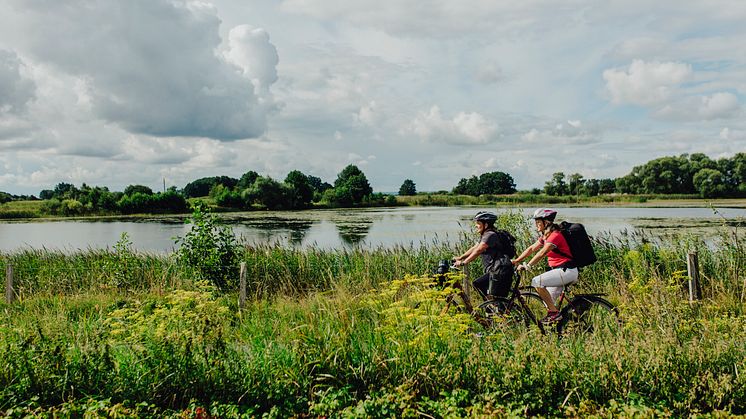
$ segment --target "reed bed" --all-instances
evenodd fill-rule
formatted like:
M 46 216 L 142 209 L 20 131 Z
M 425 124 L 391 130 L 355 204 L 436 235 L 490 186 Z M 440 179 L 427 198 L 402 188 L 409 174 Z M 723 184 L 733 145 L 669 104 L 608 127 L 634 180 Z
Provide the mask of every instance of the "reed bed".
M 92 415 L 130 417 L 504 417 L 545 416 L 596 417 L 678 417 L 692 415 L 722 417 L 746 413 L 746 316 L 743 241 L 727 230 L 714 242 L 686 236 L 660 243 L 638 233 L 597 238 L 598 262 L 584 271 L 576 290 L 603 291 L 620 308 L 624 324 L 616 333 L 543 337 L 537 330 L 500 330 L 486 335 L 470 316 L 453 309 L 443 313 L 447 291 L 434 288 L 428 274 L 440 259 L 448 258 L 474 239 L 466 236 L 460 243 L 434 243 L 417 247 L 339 250 L 289 249 L 276 246 L 243 247 L 240 259 L 247 263 L 251 298 L 245 310 L 238 310 L 235 292 L 219 292 L 169 255 L 150 255 L 124 251 L 86 251 L 73 254 L 29 250 L 0 255 L 0 264 L 13 263 L 21 301 L 0 305 L 0 360 L 6 367 L 0 371 L 0 411 L 10 417 Z M 698 250 L 704 300 L 694 303 L 687 302 L 685 254 Z M 509 216 L 500 222 L 516 233 L 522 246 L 530 239 L 528 225 Z

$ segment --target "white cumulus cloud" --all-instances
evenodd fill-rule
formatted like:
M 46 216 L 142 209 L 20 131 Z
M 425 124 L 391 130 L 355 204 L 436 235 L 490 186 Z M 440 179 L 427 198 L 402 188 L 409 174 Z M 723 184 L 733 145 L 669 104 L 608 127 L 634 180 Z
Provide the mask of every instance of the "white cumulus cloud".
M 266 92 L 272 84 L 276 82 L 278 78 L 276 67 L 279 61 L 278 53 L 275 47 L 270 41 L 269 34 L 263 29 L 244 24 L 233 28 L 229 33 L 229 49 L 225 54 L 227 59 L 241 68 L 243 72 L 252 82 L 259 92 Z
M 709 96 L 699 96 L 686 98 L 668 105 L 664 106 L 655 112 L 654 115 L 659 118 L 682 121 L 699 120 L 709 120 L 733 118 L 740 113 L 741 107 L 737 97 L 733 93 L 720 92 Z
M 410 125 L 409 130 L 423 140 L 465 145 L 476 144 L 486 144 L 497 131 L 497 125 L 491 122 L 481 114 L 474 112 L 460 112 L 451 119 L 444 118 L 438 106 L 433 106 L 430 110 L 419 114 Z
M 646 62 L 642 60 L 634 60 L 627 69 L 608 69 L 603 72 L 603 77 L 606 83 L 606 88 L 611 98 L 612 103 L 619 104 L 630 104 L 646 106 L 658 104 L 667 101 L 672 97 L 679 85 L 688 80 L 692 74 L 692 69 L 689 64 L 677 62 Z

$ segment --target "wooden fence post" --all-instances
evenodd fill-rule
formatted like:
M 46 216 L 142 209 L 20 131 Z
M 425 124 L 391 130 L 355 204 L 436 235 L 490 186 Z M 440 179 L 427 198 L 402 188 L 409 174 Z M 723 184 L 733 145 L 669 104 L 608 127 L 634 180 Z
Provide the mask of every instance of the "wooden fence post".
M 13 280 L 13 270 L 12 266 L 9 262 L 6 266 L 6 277 L 5 296 L 5 300 L 7 304 L 12 303 L 14 299 Z
M 470 283 L 468 269 L 467 265 L 463 265 L 463 271 L 464 277 L 462 281 L 462 291 L 464 298 L 464 303 L 466 311 L 470 313 L 473 311 L 473 305 L 471 300 L 472 298 L 472 287 Z
M 239 309 L 242 310 L 245 308 L 247 296 L 246 289 L 246 262 L 240 262 L 240 278 L 239 301 Z
M 688 253 L 687 260 L 687 268 L 689 279 L 689 302 L 702 299 L 699 277 L 698 256 L 699 254 L 695 251 Z

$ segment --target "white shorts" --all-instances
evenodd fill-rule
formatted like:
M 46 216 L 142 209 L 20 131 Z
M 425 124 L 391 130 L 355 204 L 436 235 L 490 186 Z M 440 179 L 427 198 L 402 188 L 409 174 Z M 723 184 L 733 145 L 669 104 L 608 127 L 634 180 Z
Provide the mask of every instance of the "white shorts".
M 575 283 L 578 279 L 579 272 L 577 268 L 569 268 L 565 269 L 561 268 L 556 268 L 534 277 L 531 282 L 531 285 L 536 288 L 546 288 L 555 303 L 561 294 L 564 288 L 564 285 Z

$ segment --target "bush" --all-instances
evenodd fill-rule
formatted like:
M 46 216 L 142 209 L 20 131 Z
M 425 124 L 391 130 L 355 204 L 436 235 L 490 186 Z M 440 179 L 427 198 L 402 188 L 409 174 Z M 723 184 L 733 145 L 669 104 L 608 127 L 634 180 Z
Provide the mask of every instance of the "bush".
M 198 204 L 193 209 L 190 221 L 193 225 L 190 231 L 183 237 L 177 237 L 174 242 L 181 247 L 176 251 L 177 262 L 193 270 L 199 278 L 208 281 L 222 291 L 234 288 L 238 274 L 238 266 L 240 247 L 230 227 L 219 225 L 217 217 L 213 214 L 202 204 Z

